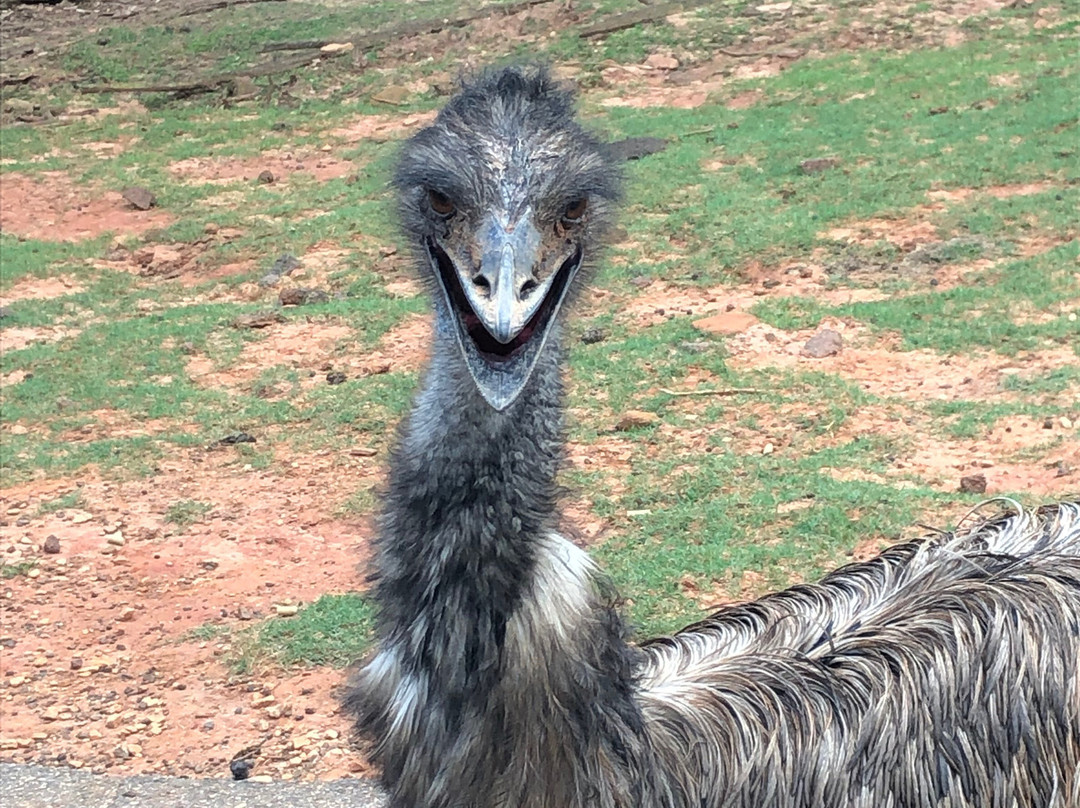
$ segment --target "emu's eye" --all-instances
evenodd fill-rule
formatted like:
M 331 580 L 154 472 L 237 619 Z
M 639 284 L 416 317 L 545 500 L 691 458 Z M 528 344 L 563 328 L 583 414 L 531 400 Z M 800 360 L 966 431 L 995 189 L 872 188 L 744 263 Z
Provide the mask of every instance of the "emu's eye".
M 587 197 L 582 197 L 569 204 L 563 212 L 563 220 L 569 222 L 575 222 L 581 219 L 585 214 L 587 207 Z
M 440 192 L 433 189 L 428 189 L 428 195 L 429 203 L 434 211 L 439 215 L 446 218 L 455 212 L 455 204 L 445 195 Z

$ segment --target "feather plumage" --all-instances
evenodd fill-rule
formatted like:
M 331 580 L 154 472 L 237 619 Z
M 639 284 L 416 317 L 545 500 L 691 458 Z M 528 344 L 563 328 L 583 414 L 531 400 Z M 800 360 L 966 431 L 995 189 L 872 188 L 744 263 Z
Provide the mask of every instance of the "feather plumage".
M 957 808 L 1066 807 L 1080 805 L 1080 502 L 1003 516 L 959 532 L 893 547 L 872 561 L 846 566 L 821 581 L 726 609 L 671 637 L 633 645 L 603 577 L 581 550 L 554 533 L 563 413 L 557 306 L 503 350 L 484 337 L 470 348 L 478 324 L 453 284 L 491 282 L 472 276 L 478 224 L 496 207 L 509 234 L 518 215 L 531 217 L 541 256 L 558 252 L 566 277 L 588 270 L 618 194 L 618 176 L 602 146 L 573 122 L 570 98 L 541 69 L 513 68 L 481 76 L 404 148 L 397 175 L 403 226 L 435 294 L 436 328 L 431 363 L 391 461 L 375 570 L 380 645 L 355 678 L 346 702 L 373 746 L 393 808 Z M 546 335 L 514 396 L 480 395 L 479 385 L 496 383 L 534 330 Z

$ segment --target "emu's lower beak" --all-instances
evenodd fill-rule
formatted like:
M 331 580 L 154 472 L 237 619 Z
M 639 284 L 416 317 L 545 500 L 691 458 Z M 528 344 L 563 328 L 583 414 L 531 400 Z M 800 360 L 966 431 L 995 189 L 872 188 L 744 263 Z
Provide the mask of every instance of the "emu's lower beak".
M 480 255 L 479 266 L 463 259 L 434 239 L 428 247 L 447 305 L 456 324 L 456 337 L 472 379 L 489 406 L 503 411 L 517 399 L 532 375 L 572 279 L 581 264 L 582 253 L 578 247 L 562 258 L 544 259 L 541 235 L 533 223 L 530 209 L 513 223 L 498 215 L 489 216 L 476 232 L 474 255 Z

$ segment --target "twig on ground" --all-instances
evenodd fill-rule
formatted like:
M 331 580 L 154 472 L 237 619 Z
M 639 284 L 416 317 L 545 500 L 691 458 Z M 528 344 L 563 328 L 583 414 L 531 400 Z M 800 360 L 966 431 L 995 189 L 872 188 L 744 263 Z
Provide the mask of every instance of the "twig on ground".
M 331 53 L 315 52 L 295 56 L 287 59 L 275 60 L 249 68 L 215 76 L 209 76 L 199 80 L 183 84 L 135 85 L 96 85 L 79 88 L 81 93 L 94 94 L 123 92 L 134 93 L 174 93 L 193 94 L 212 91 L 239 78 L 252 78 L 268 76 L 305 66 L 317 60 L 337 58 L 345 53 Z
M 696 390 L 678 391 L 665 388 L 661 388 L 659 392 L 676 397 L 703 396 L 725 396 L 763 394 L 765 391 L 753 388 L 737 388 Z
M 313 50 L 338 42 L 351 41 L 359 51 L 369 50 L 400 38 L 435 33 L 451 28 L 461 27 L 473 21 L 497 14 L 507 16 L 523 11 L 533 6 L 548 3 L 554 0 L 521 0 L 507 5 L 488 4 L 475 11 L 449 18 L 443 17 L 414 21 L 374 31 L 366 34 L 348 35 L 328 40 L 311 40 L 271 43 L 262 47 L 259 52 L 270 52 L 284 50 Z
M 644 8 L 612 15 L 580 30 L 577 35 L 582 38 L 590 38 L 604 35 L 636 26 L 645 23 L 658 21 L 677 12 L 684 11 L 709 4 L 710 0 L 678 0 L 674 2 L 661 3 Z
M 216 0 L 218 1 L 209 3 L 185 10 L 176 15 L 177 18 L 199 14 L 234 6 L 251 4 L 263 2 L 284 2 L 287 0 Z

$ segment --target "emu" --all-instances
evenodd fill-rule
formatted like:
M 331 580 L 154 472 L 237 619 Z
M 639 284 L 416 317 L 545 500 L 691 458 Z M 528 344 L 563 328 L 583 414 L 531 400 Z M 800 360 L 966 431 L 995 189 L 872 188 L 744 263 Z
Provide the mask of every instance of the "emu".
M 610 587 L 584 552 L 556 533 L 557 473 L 563 447 L 560 323 L 575 291 L 594 264 L 619 196 L 618 171 L 603 145 L 575 122 L 572 97 L 540 67 L 512 67 L 478 76 L 404 146 L 395 175 L 403 226 L 435 304 L 434 351 L 394 454 L 380 525 L 374 594 L 378 609 L 378 647 L 352 680 L 346 700 L 373 749 L 392 808 L 864 808 L 1080 806 L 1080 502 L 990 519 L 967 530 L 895 546 L 873 560 L 846 566 L 820 581 L 722 610 L 670 637 L 632 644 Z

